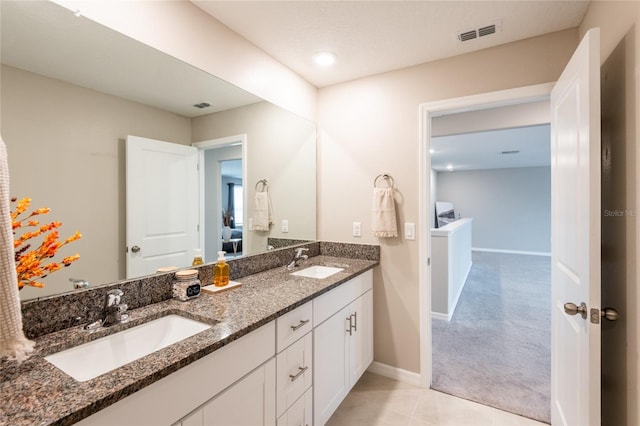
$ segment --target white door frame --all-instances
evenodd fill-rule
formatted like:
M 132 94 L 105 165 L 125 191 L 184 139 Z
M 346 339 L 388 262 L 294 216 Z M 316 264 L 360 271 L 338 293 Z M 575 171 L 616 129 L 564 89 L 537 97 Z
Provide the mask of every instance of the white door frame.
M 225 137 L 212 139 L 193 143 L 191 145 L 199 149 L 199 156 L 200 172 L 199 176 L 200 182 L 200 191 L 199 196 L 200 208 L 199 215 L 202 228 L 205 222 L 205 212 L 204 193 L 205 189 L 204 176 L 204 151 L 212 149 L 217 149 L 239 144 L 242 144 L 242 173 L 243 187 L 247 183 L 247 168 L 246 164 L 247 158 L 247 134 L 240 134 Z M 205 242 L 205 233 L 203 228 L 200 232 L 200 246 L 204 252 Z M 216 230 L 222 230 L 222 216 L 218 215 L 215 222 Z M 243 205 L 247 206 L 247 190 L 243 191 Z M 246 243 L 246 237 L 247 227 L 243 225 L 243 233 L 242 240 Z M 216 231 L 216 235 L 221 234 L 218 240 L 222 243 L 221 231 Z M 244 216 L 243 223 L 245 224 L 248 222 Z M 247 210 L 245 207 L 245 216 Z
M 430 218 L 430 187 L 431 158 L 430 151 L 431 129 L 431 119 L 437 116 L 506 106 L 530 102 L 548 100 L 554 83 L 541 84 L 481 94 L 426 103 L 419 105 L 420 132 L 419 143 L 419 162 L 420 166 L 419 195 L 419 289 L 420 329 L 420 386 L 430 388 L 432 376 L 432 349 L 431 310 L 431 276 L 430 259 L 431 255 Z

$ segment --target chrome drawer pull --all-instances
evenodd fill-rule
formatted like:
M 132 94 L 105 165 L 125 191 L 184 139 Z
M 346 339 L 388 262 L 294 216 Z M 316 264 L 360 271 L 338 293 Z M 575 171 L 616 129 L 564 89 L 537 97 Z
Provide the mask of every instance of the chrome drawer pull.
M 308 368 L 307 366 L 303 367 L 298 367 L 299 369 L 298 373 L 294 375 L 292 374 L 289 375 L 290 378 L 292 382 L 299 378 Z
M 306 324 L 310 322 L 310 320 L 308 319 L 306 320 L 300 320 L 299 324 L 297 325 L 292 325 L 290 326 L 293 332 L 294 331 L 295 331 Z
M 352 333 L 353 325 L 352 318 L 353 318 L 351 314 L 350 316 L 345 319 L 350 322 L 349 323 L 347 330 L 345 331 L 348 332 L 351 337 Z
M 356 312 L 353 314 L 352 315 L 354 319 L 352 327 L 353 327 L 354 331 L 358 332 L 357 331 L 357 312 Z

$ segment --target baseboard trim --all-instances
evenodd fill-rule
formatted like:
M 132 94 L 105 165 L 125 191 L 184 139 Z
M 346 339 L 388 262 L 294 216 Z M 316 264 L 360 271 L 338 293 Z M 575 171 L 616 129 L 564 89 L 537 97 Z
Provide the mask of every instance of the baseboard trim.
M 420 381 L 421 377 L 420 374 L 399 368 L 395 367 L 375 361 L 373 361 L 371 365 L 368 367 L 367 371 L 376 374 L 405 383 L 417 386 L 420 386 Z
M 451 321 L 452 315 L 448 315 L 443 313 L 437 312 L 433 312 L 431 313 L 432 319 L 443 320 L 449 322 Z
M 484 252 L 502 253 L 509 254 L 520 254 L 524 255 L 545 256 L 551 256 L 551 252 L 539 252 L 531 251 L 509 250 L 498 249 L 484 248 L 478 248 L 474 247 L 471 251 Z

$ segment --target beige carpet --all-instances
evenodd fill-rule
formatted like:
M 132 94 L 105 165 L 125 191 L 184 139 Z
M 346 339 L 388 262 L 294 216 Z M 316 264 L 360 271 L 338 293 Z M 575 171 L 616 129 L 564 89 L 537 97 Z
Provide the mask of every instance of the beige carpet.
M 477 252 L 473 252 L 473 265 L 452 321 L 433 320 L 433 373 L 432 388 L 447 393 L 544 422 L 550 423 L 550 345 L 551 341 L 550 296 L 550 257 Z

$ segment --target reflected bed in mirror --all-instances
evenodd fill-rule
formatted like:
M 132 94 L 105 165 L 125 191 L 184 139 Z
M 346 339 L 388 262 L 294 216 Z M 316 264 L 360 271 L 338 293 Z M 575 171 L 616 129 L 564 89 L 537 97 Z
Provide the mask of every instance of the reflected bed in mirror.
M 72 287 L 69 277 L 86 279 L 93 286 L 125 279 L 128 247 L 136 244 L 126 238 L 126 206 L 125 139 L 130 135 L 185 145 L 246 134 L 242 161 L 244 169 L 242 254 L 254 254 L 268 249 L 268 238 L 287 240 L 316 240 L 315 151 L 316 129 L 314 124 L 165 54 L 48 2 L 22 2 L 2 1 L 1 134 L 8 148 L 12 196 L 33 198 L 33 206 L 46 206 L 52 209 L 51 219 L 62 221 L 61 235 L 72 234 L 77 228 L 84 236 L 70 249 L 82 256 L 75 264 L 44 279 L 44 289 L 26 288 L 20 292 L 23 300 L 68 292 Z M 261 179 L 268 179 L 273 205 L 273 224 L 268 232 L 250 232 L 246 224 L 253 215 L 254 184 Z M 206 223 L 199 223 L 201 249 L 208 237 Z M 222 210 L 210 213 L 221 223 L 212 225 L 222 233 Z M 193 104 L 210 103 L 209 108 L 195 108 Z M 282 232 L 282 220 L 288 221 L 288 232 Z M 204 212 L 205 206 L 199 204 L 190 208 Z M 160 198 L 161 203 L 170 203 L 174 200 Z M 205 251 L 206 260 L 216 256 Z

